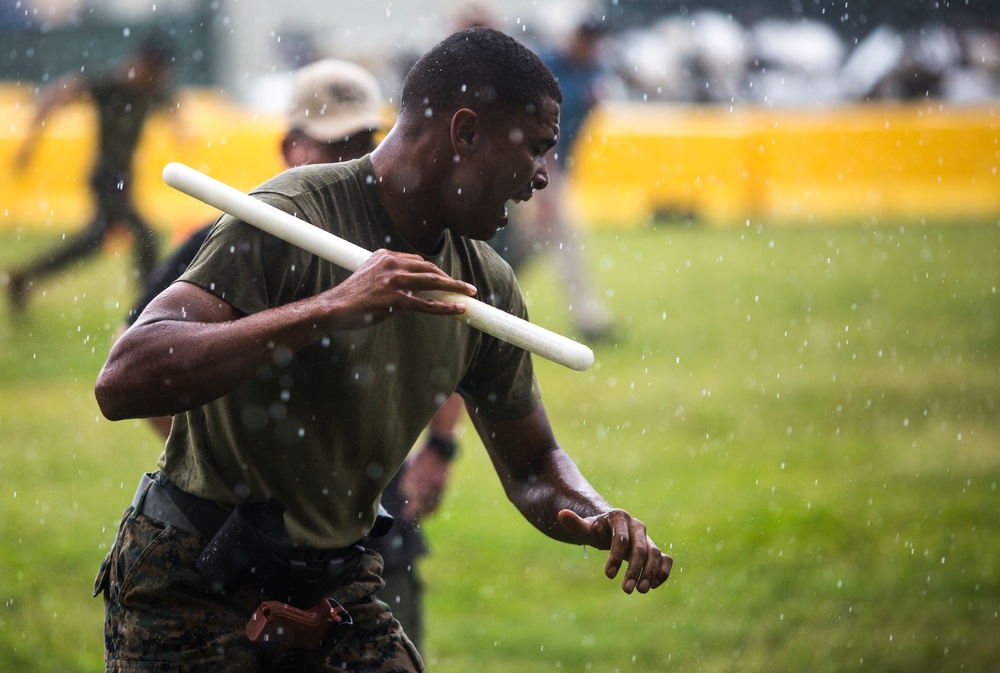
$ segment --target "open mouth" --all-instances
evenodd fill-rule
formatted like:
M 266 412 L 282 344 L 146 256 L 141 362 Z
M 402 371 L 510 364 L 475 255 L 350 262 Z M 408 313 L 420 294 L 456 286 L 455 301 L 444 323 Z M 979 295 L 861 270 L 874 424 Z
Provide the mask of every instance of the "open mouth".
M 504 204 L 501 215 L 502 227 L 508 223 L 509 213 L 509 203 L 520 204 L 530 200 L 535 192 L 534 188 L 529 187 L 528 189 L 518 194 L 513 196 Z
M 534 193 L 534 188 L 529 188 L 528 190 L 512 197 L 510 200 L 516 203 L 520 203 L 529 201 L 532 197 Z

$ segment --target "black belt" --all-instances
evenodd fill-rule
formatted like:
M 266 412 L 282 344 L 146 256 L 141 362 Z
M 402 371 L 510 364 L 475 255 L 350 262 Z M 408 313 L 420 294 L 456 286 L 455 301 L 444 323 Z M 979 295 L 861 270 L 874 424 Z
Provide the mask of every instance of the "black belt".
M 144 473 L 137 489 L 132 505 L 137 512 L 185 531 L 199 534 L 207 538 L 213 537 L 229 516 L 232 511 L 215 502 L 189 494 L 179 488 L 161 472 Z
M 213 538 L 233 511 L 213 501 L 187 493 L 174 484 L 160 471 L 144 474 L 138 485 L 132 504 L 137 512 L 187 532 L 199 534 L 208 539 Z M 325 563 L 328 559 L 353 553 L 356 547 L 352 545 L 341 549 L 322 549 L 291 547 L 285 549 L 283 554 L 287 559 L 319 564 Z M 392 525 L 392 518 L 380 505 L 378 518 L 370 534 L 372 538 L 384 536 Z
M 360 561 L 365 550 L 361 543 L 338 549 L 322 549 L 298 547 L 284 544 L 283 503 L 273 498 L 264 503 L 245 503 L 231 510 L 217 503 L 185 492 L 175 485 L 161 472 L 148 473 L 142 478 L 133 503 L 136 512 L 182 530 L 202 535 L 208 541 L 197 560 L 198 571 L 218 590 L 230 593 L 240 586 L 251 586 L 273 599 L 304 608 L 311 606 L 326 592 L 353 580 L 361 570 Z

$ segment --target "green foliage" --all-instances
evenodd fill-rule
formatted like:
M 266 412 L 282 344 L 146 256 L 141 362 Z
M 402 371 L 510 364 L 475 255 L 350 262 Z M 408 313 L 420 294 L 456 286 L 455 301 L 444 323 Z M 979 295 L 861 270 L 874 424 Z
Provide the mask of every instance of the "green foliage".
M 1000 475 L 1000 229 L 995 222 L 933 226 L 858 224 L 825 228 L 752 225 L 723 229 L 668 227 L 586 233 L 588 262 L 617 319 L 614 337 L 596 345 L 597 364 L 582 374 L 539 360 L 538 370 L 545 401 L 561 442 L 610 501 L 634 512 L 677 563 L 669 584 L 651 594 L 627 596 L 603 574 L 604 553 L 553 543 L 526 524 L 508 502 L 471 428 L 466 428 L 452 486 L 440 512 L 425 525 L 433 553 L 421 565 L 427 585 L 427 664 L 432 671 L 817 671 L 990 670 L 1000 658 L 1000 521 L 996 516 Z M 154 465 L 160 447 L 152 432 L 138 422 L 108 423 L 98 414 L 91 386 L 133 293 L 125 260 L 107 255 L 49 283 L 20 320 L 0 322 L 0 671 L 89 671 L 101 667 L 101 602 L 90 598 L 91 583 L 139 475 Z M 556 263 L 540 256 L 521 275 L 534 321 L 563 333 L 572 332 Z M 52 243 L 45 236 L 0 235 L 0 266 L 5 268 Z

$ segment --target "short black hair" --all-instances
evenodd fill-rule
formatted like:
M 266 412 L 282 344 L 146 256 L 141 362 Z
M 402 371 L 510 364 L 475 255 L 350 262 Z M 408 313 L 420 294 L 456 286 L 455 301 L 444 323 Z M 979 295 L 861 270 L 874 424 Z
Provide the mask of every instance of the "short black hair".
M 535 53 L 508 35 L 490 28 L 474 27 L 453 34 L 432 48 L 413 65 L 404 82 L 400 100 L 400 118 L 452 113 L 465 106 L 478 112 L 516 110 L 531 113 L 540 112 L 542 101 L 548 98 L 562 104 L 562 92 L 553 74 Z

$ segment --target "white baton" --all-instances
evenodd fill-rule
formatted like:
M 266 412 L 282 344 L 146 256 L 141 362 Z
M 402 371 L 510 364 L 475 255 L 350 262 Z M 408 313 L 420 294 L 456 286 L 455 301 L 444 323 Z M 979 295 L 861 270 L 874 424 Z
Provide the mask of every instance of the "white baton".
M 279 238 L 352 272 L 363 264 L 372 252 L 295 217 L 180 163 L 172 162 L 164 167 L 162 175 L 168 185 Z M 486 333 L 576 371 L 584 371 L 594 363 L 594 353 L 587 346 L 522 319 L 468 296 L 456 293 L 435 291 L 420 293 L 444 302 L 460 303 L 466 306 L 465 312 L 449 316 Z

